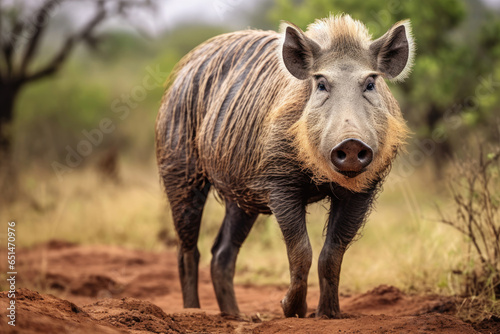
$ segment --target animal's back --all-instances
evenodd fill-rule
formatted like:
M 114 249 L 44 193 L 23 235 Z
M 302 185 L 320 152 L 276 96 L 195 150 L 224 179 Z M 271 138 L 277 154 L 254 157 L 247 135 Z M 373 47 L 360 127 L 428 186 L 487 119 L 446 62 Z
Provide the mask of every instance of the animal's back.
M 250 194 L 249 183 L 254 179 L 257 167 L 263 154 L 267 129 L 264 120 L 278 103 L 281 96 L 280 91 L 289 81 L 283 79 L 284 74 L 280 67 L 277 50 L 279 35 L 275 32 L 249 30 L 218 36 L 199 46 L 184 57 L 175 70 L 173 80 L 169 89 L 165 94 L 157 121 L 157 152 L 164 181 L 170 177 L 166 174 L 180 175 L 176 172 L 181 166 L 189 172 L 183 174 L 193 178 L 190 183 L 206 177 L 223 196 L 239 201 L 248 198 L 255 198 L 255 194 Z

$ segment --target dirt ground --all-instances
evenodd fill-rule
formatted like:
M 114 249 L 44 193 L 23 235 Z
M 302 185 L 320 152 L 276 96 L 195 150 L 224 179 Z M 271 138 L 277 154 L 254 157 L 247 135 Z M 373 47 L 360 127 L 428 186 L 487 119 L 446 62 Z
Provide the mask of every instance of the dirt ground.
M 157 253 L 131 250 L 108 246 L 78 246 L 62 242 L 54 241 L 32 249 L 18 252 L 18 277 L 17 287 L 32 287 L 17 289 L 17 309 L 16 328 L 7 324 L 6 310 L 9 300 L 6 292 L 0 293 L 0 333 L 295 333 L 500 333 L 500 319 L 495 318 L 473 326 L 464 322 L 453 316 L 457 301 L 449 297 L 407 295 L 392 286 L 380 286 L 363 294 L 341 296 L 341 309 L 345 315 L 343 319 L 283 318 L 279 302 L 286 292 L 287 286 L 270 286 L 236 285 L 236 293 L 243 316 L 238 319 L 224 316 L 219 313 L 212 287 L 208 268 L 200 268 L 200 289 L 201 309 L 182 309 L 182 299 L 177 274 L 175 252 Z M 313 312 L 319 298 L 319 289 L 311 286 L 308 296 L 309 313 Z M 37 287 L 52 294 L 42 294 L 34 291 Z

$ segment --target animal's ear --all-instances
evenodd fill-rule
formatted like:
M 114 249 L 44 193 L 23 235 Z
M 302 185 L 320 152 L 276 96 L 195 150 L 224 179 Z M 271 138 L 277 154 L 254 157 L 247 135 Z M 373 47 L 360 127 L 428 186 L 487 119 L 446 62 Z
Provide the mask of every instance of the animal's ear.
M 406 19 L 405 21 L 401 21 L 392 26 L 382 37 L 372 42 L 370 49 L 376 60 L 377 70 L 385 74 L 389 80 L 400 81 L 406 79 L 410 72 L 413 64 L 414 53 L 415 47 L 412 35 L 410 21 Z
M 283 22 L 280 27 L 280 31 L 282 32 L 282 49 L 281 47 L 282 58 L 285 66 L 290 73 L 297 78 L 302 80 L 306 79 L 310 76 L 314 58 L 314 54 L 318 52 L 320 48 L 318 44 L 306 36 L 300 28 L 288 22 Z

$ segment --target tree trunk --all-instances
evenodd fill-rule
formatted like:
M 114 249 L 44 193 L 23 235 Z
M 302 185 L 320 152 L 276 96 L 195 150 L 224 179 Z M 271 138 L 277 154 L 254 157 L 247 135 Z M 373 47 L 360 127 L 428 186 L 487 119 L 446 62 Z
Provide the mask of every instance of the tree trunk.
M 19 90 L 20 85 L 4 85 L 0 84 L 0 186 L 2 190 L 1 198 L 5 200 L 10 201 L 14 199 L 16 195 L 18 186 L 17 181 L 17 175 L 13 160 L 13 132 L 12 127 L 14 112 L 14 105 L 15 99 Z

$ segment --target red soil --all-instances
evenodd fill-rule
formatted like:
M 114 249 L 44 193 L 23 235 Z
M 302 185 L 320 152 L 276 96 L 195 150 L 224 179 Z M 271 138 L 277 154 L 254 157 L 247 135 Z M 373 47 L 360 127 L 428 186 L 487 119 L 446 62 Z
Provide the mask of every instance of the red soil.
M 450 297 L 406 295 L 396 288 L 388 286 L 380 286 L 364 294 L 349 296 L 341 296 L 341 308 L 346 317 L 334 320 L 309 318 L 299 319 L 283 317 L 279 302 L 286 292 L 286 287 L 242 285 L 236 286 L 236 293 L 243 316 L 237 319 L 219 314 L 207 267 L 200 270 L 200 288 L 201 310 L 182 309 L 182 300 L 176 266 L 176 256 L 173 252 L 156 253 L 105 246 L 77 246 L 61 242 L 53 242 L 33 249 L 17 252 L 18 266 L 17 287 L 27 287 L 53 293 L 45 295 L 26 288 L 18 288 L 16 302 L 17 310 L 16 327 L 8 326 L 6 317 L 9 300 L 6 292 L 0 293 L 0 333 L 221 333 L 411 333 L 500 333 L 500 322 L 496 318 L 475 327 L 454 317 L 455 301 Z M 313 313 L 319 297 L 319 288 L 311 287 L 308 295 L 309 313 Z

